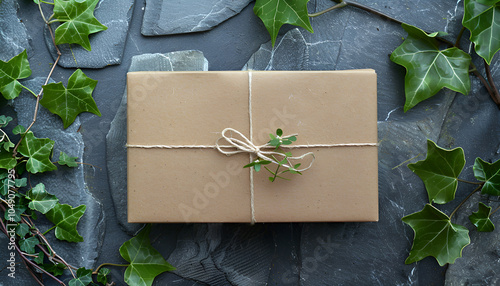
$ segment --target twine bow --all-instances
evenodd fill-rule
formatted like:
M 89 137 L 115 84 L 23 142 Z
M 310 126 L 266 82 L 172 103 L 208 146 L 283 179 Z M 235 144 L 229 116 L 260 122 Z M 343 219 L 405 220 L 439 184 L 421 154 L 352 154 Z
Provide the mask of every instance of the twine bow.
M 280 152 L 274 151 L 265 151 L 262 149 L 271 148 L 275 149 L 276 147 L 267 143 L 263 145 L 257 146 L 250 140 L 240 132 L 232 128 L 225 128 L 222 132 L 221 136 L 216 142 L 216 147 L 218 151 L 228 156 L 240 153 L 248 153 L 253 154 L 259 158 L 295 171 L 300 172 L 304 171 L 312 167 L 312 165 L 315 159 L 313 152 L 309 152 L 297 157 L 289 157 Z M 312 160 L 307 168 L 299 169 L 295 169 L 292 160 L 300 160 L 308 156 L 312 156 Z M 297 134 L 291 134 L 293 135 L 281 136 L 275 137 L 280 140 L 289 138 L 293 136 L 297 136 Z M 236 134 L 241 137 L 241 140 L 227 135 L 228 132 Z M 231 145 L 220 145 L 219 141 L 223 139 Z M 284 158 L 287 164 L 282 164 Z M 278 161 L 277 157 L 282 159 L 282 160 Z

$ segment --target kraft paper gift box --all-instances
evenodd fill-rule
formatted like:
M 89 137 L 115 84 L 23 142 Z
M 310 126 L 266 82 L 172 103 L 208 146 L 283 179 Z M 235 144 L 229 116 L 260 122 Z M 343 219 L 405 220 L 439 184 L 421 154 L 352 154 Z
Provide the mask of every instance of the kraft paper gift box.
M 128 96 L 127 118 L 128 188 L 128 222 L 303 222 L 378 221 L 378 177 L 376 73 L 372 70 L 353 70 L 349 71 L 282 71 L 188 72 L 132 72 L 127 74 Z M 217 150 L 214 145 L 225 128 L 232 128 L 239 131 L 257 146 L 263 145 L 270 140 L 269 133 L 275 134 L 277 128 L 281 128 L 284 134 L 298 134 L 295 144 L 313 146 L 290 149 L 295 157 L 313 151 L 315 159 L 310 169 L 299 174 L 285 174 L 290 181 L 280 179 L 270 182 L 268 172 L 262 168 L 259 172 L 243 167 L 255 158 L 255 154 L 243 153 L 227 156 Z M 309 165 L 313 159 L 308 155 L 302 165 Z M 277 166 L 267 165 L 274 170 Z

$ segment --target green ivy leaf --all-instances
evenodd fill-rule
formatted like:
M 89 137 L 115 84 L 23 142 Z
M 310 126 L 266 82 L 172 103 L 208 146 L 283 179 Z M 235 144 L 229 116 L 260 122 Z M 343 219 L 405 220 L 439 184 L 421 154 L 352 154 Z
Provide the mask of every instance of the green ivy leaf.
M 64 124 L 64 129 L 71 125 L 79 114 L 83 112 L 90 112 L 100 116 L 102 116 L 92 96 L 92 93 L 97 83 L 97 81 L 87 77 L 79 68 L 71 76 L 68 80 L 68 88 L 65 88 L 61 82 L 57 83 L 52 83 L 43 86 L 44 94 L 43 98 L 39 102 L 51 112 L 60 116 Z
M 30 230 L 29 226 L 25 223 L 21 223 L 16 226 L 16 234 L 20 236 L 20 237 L 24 237 L 28 234 Z
M 141 286 L 151 286 L 156 276 L 166 271 L 171 271 L 176 269 L 168 263 L 161 255 L 158 251 L 153 248 L 150 243 L 149 236 L 151 226 L 149 223 L 137 236 L 127 241 L 120 247 L 119 251 L 121 255 L 126 261 L 130 262 L 130 265 L 125 269 L 124 280 L 128 285 Z
M 42 252 L 38 252 L 37 255 L 37 257 L 33 258 L 33 261 L 38 264 L 43 264 L 44 257 L 44 253 Z
M 56 170 L 58 168 L 52 163 L 50 159 L 54 145 L 54 141 L 47 138 L 40 139 L 35 137 L 33 133 L 30 130 L 24 137 L 18 149 L 19 153 L 28 158 L 28 160 L 26 164 L 26 168 L 29 172 L 34 173 Z
M 107 284 L 107 276 L 110 272 L 110 269 L 104 267 L 100 269 L 97 275 L 97 281 L 105 285 Z
M 473 168 L 475 177 L 480 181 L 485 182 L 480 193 L 487 194 L 496 196 L 500 196 L 500 160 L 493 163 L 489 163 L 484 161 L 480 158 L 476 158 Z
M 6 220 L 12 223 L 17 222 L 21 222 L 21 214 L 23 214 L 26 210 L 27 209 L 26 205 L 23 204 L 23 199 L 16 199 L 15 202 L 15 204 L 13 208 L 14 212 L 12 215 L 8 215 L 10 214 L 9 212 L 5 212 L 4 217 Z
M 38 183 L 35 187 L 31 189 L 27 192 L 26 196 L 30 201 L 28 205 L 30 209 L 39 211 L 40 213 L 45 214 L 50 210 L 55 207 L 58 202 L 58 200 L 55 195 L 53 195 L 47 192 L 43 183 Z
M 13 168 L 16 166 L 17 162 L 16 158 L 14 158 L 12 152 L 10 152 L 2 150 L 1 152 L 0 150 L 0 168 L 8 170 Z
M 59 276 L 63 274 L 64 273 L 64 269 L 66 269 L 66 267 L 64 264 L 60 263 L 55 264 L 49 263 L 45 264 L 38 265 L 42 268 L 48 272 L 49 272 L 55 275 L 55 276 Z
M 25 133 L 26 132 L 26 128 L 25 127 L 21 125 L 17 125 L 13 130 L 13 132 L 12 130 L 13 134 L 17 134 L 16 135 Z
M 18 188 L 27 186 L 27 178 L 22 178 L 20 179 L 16 179 L 14 180 L 16 188 L 17 186 Z
M 8 62 L 0 61 L 0 91 L 5 99 L 12 99 L 16 98 L 21 93 L 22 87 L 18 80 L 29 77 L 31 75 L 31 71 L 28 60 L 26 50 L 10 59 Z
M 55 42 L 57 45 L 65 43 L 75 43 L 80 45 L 87 50 L 91 52 L 91 45 L 88 37 L 90 34 L 99 32 L 107 29 L 107 27 L 101 24 L 94 16 L 94 10 L 99 0 L 88 0 L 84 1 L 70 0 L 54 0 L 53 18 L 57 21 L 64 22 L 55 31 Z
M 440 204 L 444 204 L 454 199 L 456 190 L 458 185 L 458 178 L 465 165 L 465 158 L 463 148 L 456 148 L 451 150 L 447 150 L 439 147 L 432 140 L 427 140 L 427 155 L 426 159 L 407 165 L 411 170 L 421 178 L 425 185 L 428 195 L 430 203 L 434 202 Z
M 279 147 L 281 144 L 281 143 L 279 139 L 273 139 L 268 142 L 271 146 Z
M 15 186 L 15 181 L 12 180 L 8 178 L 4 178 L 6 179 L 2 180 L 2 185 L 0 189 L 0 194 L 4 196 L 6 196 L 8 194 L 9 190 Z
M 496 52 L 500 51 L 500 19 L 500 0 L 490 0 L 486 1 L 472 0 L 465 0 L 464 5 L 464 14 L 462 23 L 464 27 L 468 28 L 471 32 L 470 39 L 475 45 L 475 49 L 477 54 L 486 60 L 487 63 L 490 64 Z
M 406 264 L 410 264 L 414 262 L 419 261 L 428 256 L 432 256 L 436 258 L 437 262 L 442 266 L 448 263 L 454 263 L 457 258 L 461 257 L 462 249 L 470 243 L 470 240 L 467 228 L 456 224 L 451 223 L 450 218 L 430 204 L 426 204 L 422 211 L 403 217 L 402 221 L 411 226 L 415 233 L 414 241 L 409 255 L 405 262 Z
M 408 33 L 408 37 L 391 55 L 391 60 L 397 64 L 404 66 L 407 71 L 405 78 L 405 91 L 406 99 L 404 110 L 406 112 L 420 102 L 431 97 L 443 88 L 446 87 L 454 91 L 466 94 L 470 91 L 469 67 L 471 58 L 468 54 L 455 47 L 444 50 L 439 50 L 439 42 L 434 38 L 442 33 L 426 34 L 423 30 L 407 24 L 402 24 L 402 26 Z
M 61 151 L 60 154 L 58 164 L 61 165 L 66 165 L 69 167 L 75 167 L 79 164 L 76 163 L 76 159 L 78 159 L 78 157 L 71 157 L 64 152 Z
M 83 237 L 79 235 L 77 229 L 77 224 L 79 220 L 83 215 L 87 206 L 81 205 L 77 207 L 73 208 L 70 205 L 57 203 L 51 210 L 46 213 L 46 218 L 50 220 L 56 226 L 55 231 L 55 236 L 60 240 L 65 240 L 69 242 L 83 242 Z
M 254 170 L 257 172 L 259 172 L 261 168 L 261 164 L 257 164 L 255 165 L 254 166 Z
M 12 148 L 16 145 L 15 144 L 7 140 L 8 141 L 5 141 L 1 143 L 5 151 L 9 152 L 11 148 Z
M 76 271 L 76 275 L 77 277 L 69 281 L 69 286 L 85 286 L 91 283 L 92 281 L 92 270 L 81 267 Z
M 3 115 L 0 115 L 0 128 L 2 128 L 8 125 L 13 119 L 12 117 Z
M 310 23 L 307 8 L 307 4 L 310 0 L 257 0 L 253 10 L 255 14 L 262 20 L 271 37 L 273 47 L 274 47 L 277 36 L 280 29 L 283 24 L 289 24 L 302 27 L 312 33 L 313 33 L 313 29 Z
M 473 212 L 469 217 L 470 221 L 476 226 L 478 231 L 483 232 L 490 232 L 494 230 L 495 228 L 494 224 L 492 222 L 489 217 L 490 217 L 492 208 L 487 206 L 481 202 L 480 201 L 478 212 Z
M 34 236 L 32 236 L 25 239 L 24 238 L 19 241 L 19 246 L 21 250 L 29 254 L 34 254 L 35 252 L 35 246 L 40 243 L 38 239 Z

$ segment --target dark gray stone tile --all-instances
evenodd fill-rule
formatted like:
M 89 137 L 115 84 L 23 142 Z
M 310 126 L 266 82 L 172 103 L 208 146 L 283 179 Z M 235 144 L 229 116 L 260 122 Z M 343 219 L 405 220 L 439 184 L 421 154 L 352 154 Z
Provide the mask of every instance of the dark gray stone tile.
M 6 61 L 26 49 L 29 49 L 29 38 L 24 24 L 17 18 L 17 11 L 19 8 L 17 1 L 13 0 L 4 0 L 0 2 L 0 60 Z
M 251 2 L 251 0 L 242 0 L 238 1 L 228 0 L 219 0 L 187 1 L 189 0 L 178 1 L 146 0 L 146 4 L 141 33 L 146 36 L 164 35 L 186 33 L 197 32 L 209 30 L 231 17 L 237 14 Z

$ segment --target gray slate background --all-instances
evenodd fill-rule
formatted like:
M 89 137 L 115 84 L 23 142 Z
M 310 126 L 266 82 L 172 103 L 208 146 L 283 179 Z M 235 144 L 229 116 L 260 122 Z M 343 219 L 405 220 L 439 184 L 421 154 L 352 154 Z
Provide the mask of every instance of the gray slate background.
M 404 114 L 404 68 L 390 62 L 389 55 L 407 34 L 397 25 L 354 8 L 346 8 L 312 19 L 314 34 L 287 26 L 282 29 L 276 47 L 272 51 L 266 29 L 252 13 L 254 2 L 227 0 L 200 2 L 183 0 L 169 6 L 168 1 L 136 1 L 100 0 L 95 16 L 110 29 L 91 37 L 92 58 L 76 45 L 62 47 L 64 51 L 73 50 L 75 57 L 67 53 L 60 64 L 66 67 L 81 67 L 89 77 L 99 80 L 94 96 L 103 117 L 85 114 L 64 132 L 60 120 L 49 114 L 43 114 L 35 132 L 38 137 L 46 136 L 56 140 L 56 149 L 66 151 L 97 167 L 82 166 L 73 170 L 62 168 L 50 177 L 34 178 L 45 183 L 64 203 L 89 205 L 87 211 L 78 228 L 86 242 L 77 245 L 62 243 L 55 245 L 68 262 L 87 267 L 95 267 L 104 262 L 124 263 L 117 250 L 140 226 L 126 223 L 125 148 L 125 83 L 127 70 L 207 70 L 273 69 L 278 70 L 320 70 L 374 68 L 378 75 L 379 164 L 380 221 L 376 223 L 259 224 L 255 226 L 243 224 L 161 224 L 153 226 L 151 238 L 153 246 L 179 270 L 158 276 L 154 285 L 473 285 L 491 285 L 497 283 L 499 264 L 498 231 L 484 235 L 471 231 L 472 244 L 464 249 L 462 258 L 449 267 L 440 267 L 431 257 L 411 265 L 404 265 L 413 237 L 413 231 L 401 222 L 401 217 L 421 209 L 427 200 L 422 182 L 402 163 L 418 155 L 423 159 L 426 138 L 434 140 L 444 147 L 463 146 L 467 161 L 462 179 L 473 179 L 472 165 L 476 156 L 489 160 L 499 160 L 499 112 L 475 77 L 470 95 L 465 96 L 446 90 Z M 27 48 L 33 75 L 25 84 L 33 87 L 49 72 L 52 48 L 37 9 L 31 0 L 2 0 L 0 4 L 0 59 L 5 61 Z M 463 1 L 364 0 L 360 2 L 429 31 L 447 31 L 454 37 L 458 32 L 463 11 Z M 24 92 L 13 108 L 5 107 L 3 113 L 19 113 L 19 124 L 29 122 L 30 95 Z M 6 277 L 6 270 L 0 271 L 0 285 L 36 285 L 20 265 L 18 278 L 13 281 Z M 310 0 L 309 11 L 316 12 L 333 5 L 331 0 Z M 57 68 L 51 79 L 66 82 L 74 69 Z M 124 268 L 111 267 L 113 281 L 122 286 Z M 493 76 L 500 82 L 500 59 L 497 54 L 492 67 Z M 469 186 L 460 186 L 457 195 L 459 201 L 470 192 Z M 464 212 L 456 218 L 473 231 Z M 4 267 L 5 252 L 0 250 L 0 270 Z M 475 210 L 477 202 L 470 202 L 466 208 Z M 469 46 L 467 33 L 462 42 L 463 47 Z M 497 199 L 483 197 L 495 206 Z M 449 212 L 454 208 L 452 204 L 441 209 Z M 0 235 L 0 245 L 7 245 L 4 237 Z

